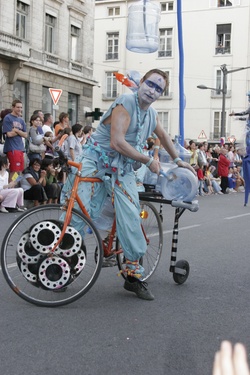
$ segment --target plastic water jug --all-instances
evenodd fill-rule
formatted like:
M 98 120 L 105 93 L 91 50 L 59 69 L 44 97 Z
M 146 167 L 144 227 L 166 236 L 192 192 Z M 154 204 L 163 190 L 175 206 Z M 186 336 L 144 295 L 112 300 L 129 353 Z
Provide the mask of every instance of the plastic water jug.
M 178 153 L 179 157 L 184 161 L 188 163 L 190 162 L 191 154 L 188 150 L 183 147 L 179 142 L 179 136 L 175 136 L 174 144 L 175 148 Z
M 159 159 L 160 163 L 167 163 L 171 161 L 171 158 L 167 151 L 163 148 L 160 148 L 159 152 L 158 156 L 159 154 Z
M 105 202 L 101 213 L 99 217 L 93 221 L 97 229 L 102 230 L 107 230 L 107 231 L 111 229 L 113 224 L 115 212 L 112 204 L 111 197 L 107 197 Z
M 147 0 L 144 0 L 130 6 L 128 12 L 128 23 L 127 27 L 126 48 L 132 52 L 143 53 L 150 53 L 154 52 L 158 50 L 159 39 L 158 32 L 158 25 L 160 18 L 160 9 L 159 5 L 151 2 Z
M 161 164 L 162 171 L 164 172 L 164 177 L 163 175 L 159 176 L 158 183 L 157 181 L 157 186 L 160 186 L 160 190 L 164 198 L 168 200 L 179 200 L 187 202 L 191 202 L 194 198 L 197 193 L 198 189 L 198 180 L 196 176 L 189 170 L 185 168 L 178 167 L 178 166 L 172 163 L 167 163 L 165 164 Z

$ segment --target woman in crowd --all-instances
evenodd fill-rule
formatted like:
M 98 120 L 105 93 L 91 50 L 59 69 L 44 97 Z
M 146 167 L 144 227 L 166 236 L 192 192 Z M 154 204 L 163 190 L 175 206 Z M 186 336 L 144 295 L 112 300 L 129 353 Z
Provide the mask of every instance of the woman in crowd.
M 34 202 L 34 206 L 37 206 L 41 204 L 45 204 L 48 199 L 44 188 L 46 185 L 46 171 L 41 169 L 41 161 L 39 158 L 31 159 L 30 166 L 23 171 L 23 178 L 21 181 L 21 186 L 24 191 L 24 200 L 30 200 Z
M 55 125 L 55 136 L 59 135 L 58 134 L 58 131 L 61 129 L 69 128 L 70 127 L 69 124 L 69 117 L 68 113 L 62 112 L 61 114 L 60 112 L 59 119 L 59 123 Z
M 17 185 L 17 181 L 13 181 L 9 182 L 9 173 L 7 170 L 9 166 L 9 162 L 8 161 L 7 156 L 0 156 L 0 194 L 2 198 L 1 201 L 0 212 L 5 213 L 9 213 L 8 208 L 16 210 L 21 212 L 24 211 L 23 205 L 24 203 L 23 199 L 24 193 L 22 188 L 14 187 Z
M 51 145 L 48 138 L 44 137 L 44 136 L 43 132 L 41 135 L 41 129 L 39 132 L 39 128 L 41 128 L 42 124 L 42 120 L 40 116 L 36 114 L 33 114 L 30 119 L 29 141 L 28 153 L 27 155 L 30 161 L 30 162 L 34 159 L 39 158 L 37 159 L 42 159 L 44 156 L 46 149 L 46 145 Z

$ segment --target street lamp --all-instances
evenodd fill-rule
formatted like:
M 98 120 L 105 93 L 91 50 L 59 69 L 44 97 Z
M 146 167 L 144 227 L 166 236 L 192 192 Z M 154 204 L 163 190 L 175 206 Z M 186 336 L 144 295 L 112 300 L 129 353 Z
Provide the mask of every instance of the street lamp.
M 226 79 L 227 74 L 233 73 L 236 72 L 250 68 L 250 66 L 246 67 L 243 67 L 230 70 L 227 70 L 226 64 L 224 64 L 220 66 L 223 76 L 222 89 L 216 88 L 211 88 L 204 85 L 198 85 L 197 88 L 202 89 L 210 89 L 220 93 L 222 93 L 222 105 L 221 124 L 221 137 L 225 137 L 226 134 L 225 129 L 225 107 L 227 90 Z

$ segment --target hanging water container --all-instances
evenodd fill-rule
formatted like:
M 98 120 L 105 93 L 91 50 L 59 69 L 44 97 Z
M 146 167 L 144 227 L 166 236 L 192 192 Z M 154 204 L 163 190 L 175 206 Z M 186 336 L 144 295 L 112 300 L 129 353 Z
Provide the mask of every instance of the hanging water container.
M 158 50 L 159 37 L 158 36 L 158 25 L 160 18 L 160 6 L 147 0 L 144 0 L 130 6 L 128 12 L 127 38 L 126 39 L 126 48 L 132 52 L 143 53 L 150 53 L 154 52 Z

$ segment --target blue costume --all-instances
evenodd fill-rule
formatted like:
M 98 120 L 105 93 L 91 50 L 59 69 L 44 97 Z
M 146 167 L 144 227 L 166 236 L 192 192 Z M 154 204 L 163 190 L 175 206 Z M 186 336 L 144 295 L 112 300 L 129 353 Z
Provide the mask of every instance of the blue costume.
M 153 132 L 156 126 L 156 111 L 150 107 L 146 110 L 141 110 L 138 101 L 137 93 L 133 94 L 125 94 L 116 99 L 101 119 L 97 128 L 90 138 L 88 143 L 83 146 L 83 152 L 78 161 L 82 163 L 82 176 L 97 177 L 102 179 L 105 183 L 83 183 L 79 185 L 78 193 L 93 221 L 98 218 L 101 212 L 103 205 L 108 194 L 112 197 L 116 215 L 117 232 L 125 257 L 132 262 L 138 261 L 141 256 L 146 252 L 146 242 L 141 230 L 140 221 L 140 209 L 139 198 L 135 178 L 134 169 L 140 168 L 138 163 L 110 148 L 111 130 L 111 124 L 103 124 L 104 120 L 108 118 L 111 114 L 113 109 L 118 105 L 122 105 L 130 115 L 130 124 L 124 139 L 139 152 L 143 152 L 143 148 L 147 139 Z M 62 198 L 71 188 L 71 178 L 70 174 L 62 190 Z M 138 275 L 143 275 L 143 267 L 139 265 L 128 265 L 128 268 L 133 269 Z M 74 227 L 84 236 L 83 229 L 78 222 L 73 222 Z
M 241 120 L 246 120 L 246 134 L 245 138 L 246 146 L 246 155 L 243 159 L 243 174 L 245 182 L 245 200 L 244 205 L 246 206 L 248 202 L 248 198 L 250 191 L 250 106 L 247 110 L 239 113 L 235 113 L 232 115 L 237 116 L 243 116 L 248 115 L 248 117 L 246 118 L 238 118 Z M 247 93 L 248 99 L 249 103 L 250 101 L 250 92 Z

